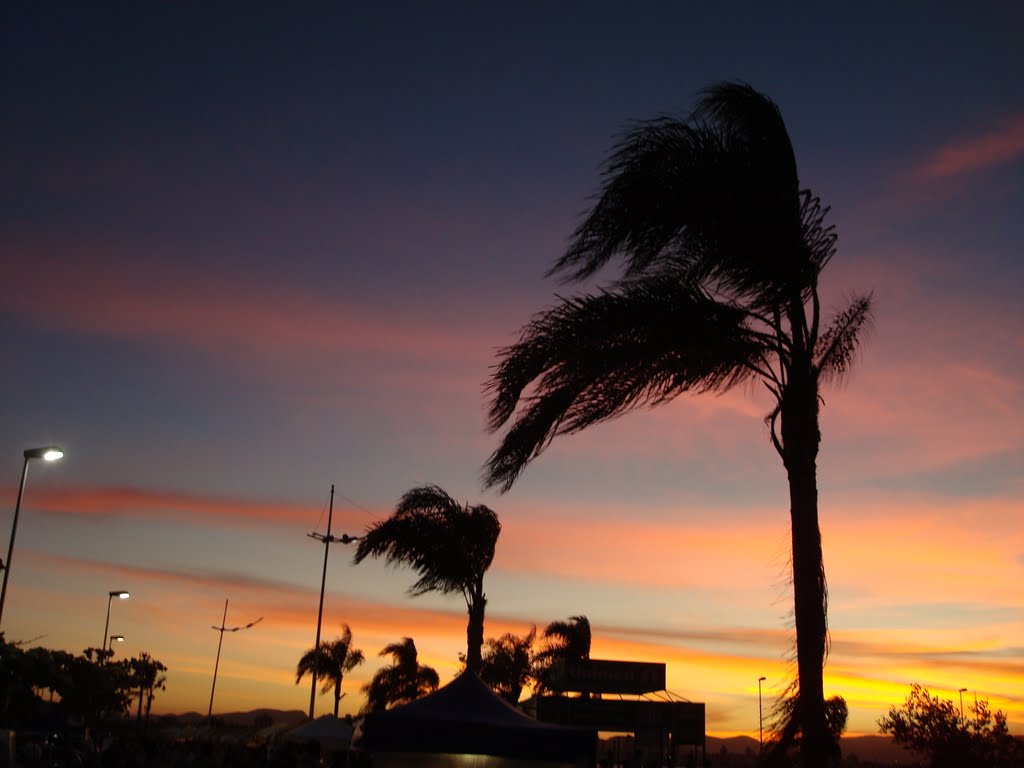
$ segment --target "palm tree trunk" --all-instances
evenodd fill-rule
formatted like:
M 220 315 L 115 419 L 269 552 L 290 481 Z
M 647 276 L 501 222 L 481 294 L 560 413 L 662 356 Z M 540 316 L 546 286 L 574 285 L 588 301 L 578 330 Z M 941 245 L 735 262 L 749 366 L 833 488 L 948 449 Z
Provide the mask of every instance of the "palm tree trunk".
M 337 718 L 340 706 L 342 680 L 340 674 L 339 675 L 335 683 L 334 694 L 334 709 L 333 713 L 335 718 Z
M 801 753 L 804 768 L 826 768 L 828 738 L 824 714 L 823 671 L 827 631 L 826 606 L 827 598 L 817 504 L 816 464 L 819 442 L 817 389 L 813 374 L 806 367 L 802 372 L 794 366 L 789 388 L 781 408 L 784 455 L 790 489 L 793 583 L 799 684 L 798 715 L 802 734 Z
M 476 674 L 479 674 L 482 666 L 482 648 L 484 641 L 484 621 L 486 600 L 480 583 L 474 590 L 468 605 L 467 643 L 466 668 Z

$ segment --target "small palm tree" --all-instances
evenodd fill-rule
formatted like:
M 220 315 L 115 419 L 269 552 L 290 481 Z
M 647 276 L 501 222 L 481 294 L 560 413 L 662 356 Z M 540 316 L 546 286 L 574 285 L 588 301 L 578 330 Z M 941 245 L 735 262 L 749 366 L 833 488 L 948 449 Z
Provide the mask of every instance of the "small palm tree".
M 485 484 L 507 490 L 555 436 L 576 432 L 639 407 L 661 405 L 684 393 L 723 392 L 748 379 L 761 382 L 775 401 L 766 419 L 772 444 L 782 460 L 789 482 L 792 572 L 803 761 L 808 768 L 824 766 L 828 745 L 823 689 L 823 668 L 827 643 L 827 594 L 818 517 L 816 462 L 820 444 L 819 413 L 821 386 L 848 373 L 871 313 L 871 296 L 854 297 L 828 321 L 822 317 L 818 278 L 835 253 L 836 234 L 825 221 L 828 210 L 810 190 L 801 189 L 793 147 L 777 105 L 745 83 L 721 83 L 704 91 L 696 112 L 685 120 L 665 117 L 638 124 L 619 142 L 608 160 L 599 197 L 552 270 L 575 282 L 591 278 L 615 258 L 623 260 L 623 276 L 596 294 L 564 299 L 525 325 L 519 342 L 503 350 L 488 386 L 490 427 L 494 432 L 511 423 L 485 467 Z
M 592 634 L 589 619 L 584 615 L 571 616 L 568 621 L 554 621 L 546 626 L 541 636 L 546 640 L 546 646 L 534 656 L 534 675 L 536 679 L 538 692 L 551 691 L 551 677 L 554 666 L 569 661 L 590 659 Z
M 334 688 L 334 717 L 338 716 L 340 701 L 344 694 L 341 691 L 344 675 L 363 663 L 365 659 L 362 651 L 351 647 L 352 637 L 349 625 L 342 624 L 343 632 L 341 636 L 332 641 L 322 641 L 319 652 L 315 647 L 307 651 L 298 662 L 296 673 L 296 685 L 300 682 L 305 675 L 315 673 L 316 678 L 322 681 L 321 695 Z
M 412 638 L 406 637 L 400 642 L 387 645 L 378 655 L 383 656 L 393 656 L 393 664 L 378 670 L 370 681 L 361 688 L 367 694 L 367 701 L 361 713 L 379 711 L 417 699 L 437 689 L 439 685 L 439 674 L 431 667 L 419 664 L 417 650 Z
M 354 558 L 357 565 L 367 557 L 384 557 L 389 564 L 406 564 L 421 576 L 409 589 L 411 595 L 416 596 L 432 591 L 447 593 L 460 592 L 464 597 L 468 611 L 466 664 L 469 669 L 479 673 L 484 633 L 486 598 L 483 588 L 483 578 L 492 561 L 501 526 L 496 514 L 485 505 L 462 505 L 436 485 L 425 485 L 406 492 L 389 518 L 371 526 L 359 541 Z
M 498 638 L 488 638 L 485 643 L 479 675 L 482 681 L 511 704 L 517 704 L 526 685 L 533 678 L 532 650 L 536 635 L 536 627 L 532 627 L 526 635 L 518 636 L 512 633 L 507 633 Z

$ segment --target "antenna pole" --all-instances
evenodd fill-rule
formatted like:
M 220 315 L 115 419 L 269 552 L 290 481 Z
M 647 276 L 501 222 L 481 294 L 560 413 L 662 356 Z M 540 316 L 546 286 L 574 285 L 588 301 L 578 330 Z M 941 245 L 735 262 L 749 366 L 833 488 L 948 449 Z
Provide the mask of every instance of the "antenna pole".
M 331 486 L 327 530 L 326 535 L 322 537 L 313 536 L 321 539 L 324 544 L 324 555 L 321 586 L 314 648 L 315 654 L 314 664 L 311 673 L 311 687 L 309 711 L 309 718 L 313 719 L 314 715 L 315 701 L 318 672 L 321 664 L 321 650 L 320 646 L 323 608 L 328 560 L 329 548 L 332 538 L 331 533 L 333 510 L 333 501 L 335 488 L 333 483 Z
M 226 627 L 226 616 L 228 605 L 228 599 L 226 599 L 222 619 L 221 626 L 211 625 L 212 629 L 219 631 L 220 635 L 219 639 L 209 706 L 208 713 L 208 721 L 212 726 L 212 710 L 218 670 L 224 633 L 225 631 L 236 632 L 240 630 L 249 629 L 262 620 L 262 616 L 244 626 Z
M 315 640 L 314 653 L 314 663 L 311 672 L 311 687 L 309 711 L 309 718 L 313 720 L 315 704 L 317 679 L 322 662 L 321 632 L 327 568 L 330 542 L 339 542 L 347 544 L 359 539 L 347 534 L 335 538 L 331 533 L 335 487 L 333 483 L 331 487 L 327 530 L 326 534 L 309 533 L 308 536 L 323 542 L 325 547 Z
M 217 651 L 210 699 L 208 711 L 208 719 L 212 724 L 212 709 L 213 703 L 220 657 L 223 639 L 223 635 L 225 630 L 226 615 L 228 606 L 228 599 L 226 599 L 222 619 L 222 623 L 220 627 L 212 627 L 219 630 L 219 638 Z

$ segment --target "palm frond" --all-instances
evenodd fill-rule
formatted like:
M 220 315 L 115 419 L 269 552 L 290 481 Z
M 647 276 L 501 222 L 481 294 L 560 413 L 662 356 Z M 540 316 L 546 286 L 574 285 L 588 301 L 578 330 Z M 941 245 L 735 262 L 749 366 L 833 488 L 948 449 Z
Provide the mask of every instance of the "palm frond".
M 795 297 L 806 300 L 828 255 L 831 230 L 823 225 L 825 210 L 809 192 L 800 190 L 793 148 L 779 110 L 772 101 L 743 83 L 723 83 L 704 91 L 700 106 L 688 120 L 663 117 L 639 123 L 618 141 L 603 169 L 601 189 L 590 212 L 576 229 L 568 249 L 549 271 L 573 282 L 592 276 L 616 256 L 622 256 L 627 278 L 669 262 L 712 291 L 726 294 L 757 310 L 769 309 Z
M 641 406 L 656 406 L 683 392 L 725 391 L 751 374 L 760 358 L 774 351 L 769 339 L 746 326 L 748 314 L 738 307 L 716 301 L 696 287 L 679 279 L 675 270 L 663 270 L 651 275 L 620 282 L 615 289 L 567 300 L 534 317 L 517 344 L 500 351 L 500 360 L 484 390 L 490 395 L 489 428 L 495 432 L 512 418 L 513 422 L 500 445 L 485 464 L 484 484 L 508 489 L 528 462 L 540 454 L 554 436 L 576 432 Z
M 391 517 L 372 525 L 360 540 L 353 560 L 357 564 L 369 556 L 383 558 L 391 565 L 407 565 L 419 574 L 419 578 L 408 590 L 414 596 L 430 591 L 446 593 L 470 590 L 478 583 L 492 562 L 496 543 L 501 527 L 496 512 L 483 505 L 462 505 L 436 485 L 425 485 L 410 490 L 403 495 Z
M 824 382 L 841 380 L 847 376 L 854 362 L 863 336 L 870 331 L 872 316 L 872 297 L 870 294 L 852 299 L 848 305 L 835 316 L 828 327 L 821 335 L 816 346 L 814 364 L 820 380 Z

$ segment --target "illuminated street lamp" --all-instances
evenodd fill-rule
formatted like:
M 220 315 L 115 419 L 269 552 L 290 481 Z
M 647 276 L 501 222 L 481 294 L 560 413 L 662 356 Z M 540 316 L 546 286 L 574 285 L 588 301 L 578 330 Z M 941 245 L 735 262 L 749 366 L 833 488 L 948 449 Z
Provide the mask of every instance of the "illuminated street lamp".
M 4 569 L 2 585 L 0 589 L 0 622 L 1 624 L 6 595 L 9 575 L 21 505 L 26 481 L 29 463 L 31 459 L 41 459 L 48 462 L 59 460 L 64 454 L 62 450 L 54 445 L 24 450 L 24 459 L 23 470 L 21 476 L 14 515 L 12 529 L 6 561 L 2 564 Z
M 759 712 L 759 739 L 760 749 L 763 753 L 763 725 L 762 702 L 762 691 L 761 686 L 762 682 L 766 680 L 766 677 L 762 676 L 758 678 L 758 690 Z
M 960 702 L 961 723 L 962 725 L 964 721 L 963 698 L 963 693 L 967 691 L 967 687 L 963 687 L 958 690 Z
M 120 643 L 125 641 L 124 635 L 109 635 L 109 647 L 112 654 L 113 650 L 113 643 L 118 642 Z
M 102 649 L 106 650 L 108 646 L 107 644 L 108 638 L 107 634 L 109 626 L 110 608 L 112 600 L 115 596 L 122 600 L 130 598 L 129 592 L 122 590 L 113 590 L 108 593 L 108 603 L 103 638 L 103 644 Z

